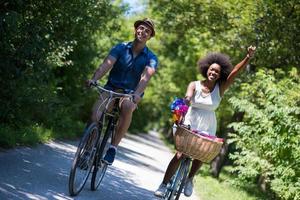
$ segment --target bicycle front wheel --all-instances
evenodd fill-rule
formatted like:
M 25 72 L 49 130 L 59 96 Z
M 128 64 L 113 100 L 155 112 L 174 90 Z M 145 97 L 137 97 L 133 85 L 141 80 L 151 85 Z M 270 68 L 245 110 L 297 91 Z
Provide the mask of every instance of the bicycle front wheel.
M 109 147 L 111 143 L 113 131 L 114 131 L 114 126 L 112 126 L 112 120 L 114 119 L 109 119 L 105 133 L 103 137 L 102 138 L 103 133 L 99 135 L 101 144 L 98 150 L 97 151 L 94 168 L 93 169 L 91 183 L 91 190 L 96 190 L 99 186 L 102 180 L 103 179 L 107 169 L 107 164 L 101 161 L 103 158 L 105 153 Z
M 183 176 L 180 182 L 180 185 L 176 194 L 175 200 L 179 200 L 179 198 L 185 185 L 189 170 L 189 168 L 191 160 L 189 158 L 185 158 L 187 159 L 184 159 L 183 164 Z
M 171 190 L 168 195 L 167 199 L 170 200 L 178 200 L 181 194 L 186 178 L 188 174 L 189 169 L 189 165 L 190 161 L 189 159 L 182 159 L 180 165 L 180 166 L 177 171 L 173 180 L 174 180 L 171 185 Z
M 89 176 L 91 169 L 93 165 L 95 156 L 97 140 L 99 132 L 96 123 L 92 123 L 85 129 L 84 134 L 79 144 L 74 158 L 69 177 L 69 195 L 74 196 L 80 193 L 80 192 L 83 188 Z

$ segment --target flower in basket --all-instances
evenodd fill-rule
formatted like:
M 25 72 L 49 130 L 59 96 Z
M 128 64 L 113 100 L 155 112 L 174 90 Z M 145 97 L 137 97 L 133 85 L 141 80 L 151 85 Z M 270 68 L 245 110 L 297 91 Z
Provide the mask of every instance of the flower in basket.
M 204 137 L 211 140 L 218 142 L 224 142 L 224 139 L 223 138 L 219 138 L 215 136 L 211 135 L 208 135 L 210 134 L 204 131 L 193 130 L 195 129 L 191 130 L 193 134 Z
M 224 140 L 223 138 L 216 138 L 215 141 L 220 142 L 222 142 L 223 144 Z
M 184 99 L 180 98 L 175 98 L 175 100 L 171 103 L 170 107 L 172 112 L 174 110 L 175 110 L 176 107 L 180 105 L 187 105 L 184 103 Z
M 188 108 L 188 106 L 187 106 L 182 98 L 176 98 L 172 103 L 170 107 L 171 109 L 172 114 L 173 112 L 173 120 L 176 124 L 181 118 L 183 118 L 187 112 Z

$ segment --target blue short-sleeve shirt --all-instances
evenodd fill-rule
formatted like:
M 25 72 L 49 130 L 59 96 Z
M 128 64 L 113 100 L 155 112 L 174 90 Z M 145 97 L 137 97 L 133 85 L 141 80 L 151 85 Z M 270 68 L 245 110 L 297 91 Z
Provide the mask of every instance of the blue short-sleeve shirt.
M 156 56 L 149 48 L 145 46 L 142 52 L 134 58 L 132 51 L 132 42 L 127 43 L 121 43 L 117 45 L 112 48 L 109 55 L 117 59 L 109 74 L 108 81 L 105 88 L 112 89 L 119 88 L 124 89 L 127 93 L 135 91 L 138 84 L 141 78 L 141 76 L 146 66 L 153 68 L 156 70 L 158 65 L 158 60 Z

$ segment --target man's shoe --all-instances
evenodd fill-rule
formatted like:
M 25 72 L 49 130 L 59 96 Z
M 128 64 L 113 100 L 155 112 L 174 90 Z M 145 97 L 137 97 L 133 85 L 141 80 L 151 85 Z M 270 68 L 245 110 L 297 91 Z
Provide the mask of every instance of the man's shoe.
M 186 181 L 184 189 L 184 195 L 188 197 L 190 197 L 192 195 L 193 191 L 193 180 L 189 178 L 186 180 Z
M 113 162 L 115 158 L 116 153 L 116 149 L 114 148 L 109 148 L 107 151 L 105 156 L 102 161 L 108 165 L 112 165 Z
M 159 187 L 155 192 L 154 195 L 158 197 L 163 197 L 165 194 L 167 189 L 167 185 L 162 183 L 161 183 Z

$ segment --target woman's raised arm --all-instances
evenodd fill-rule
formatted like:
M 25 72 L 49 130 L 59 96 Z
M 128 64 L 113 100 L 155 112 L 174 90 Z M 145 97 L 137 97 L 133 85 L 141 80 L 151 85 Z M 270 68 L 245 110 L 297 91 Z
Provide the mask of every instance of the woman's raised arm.
M 249 61 L 254 55 L 256 48 L 255 46 L 249 46 L 247 50 L 247 54 L 243 60 L 235 66 L 227 78 L 227 80 L 222 84 L 220 89 L 222 90 L 220 92 L 221 94 L 222 97 L 224 93 L 234 81 L 235 77 L 237 76 L 239 71 L 245 67 L 248 63 Z

